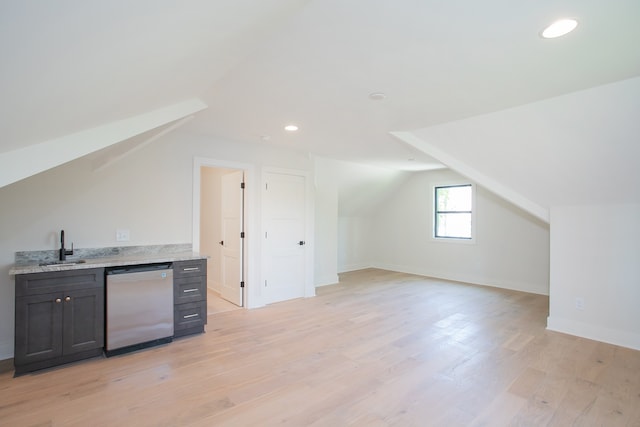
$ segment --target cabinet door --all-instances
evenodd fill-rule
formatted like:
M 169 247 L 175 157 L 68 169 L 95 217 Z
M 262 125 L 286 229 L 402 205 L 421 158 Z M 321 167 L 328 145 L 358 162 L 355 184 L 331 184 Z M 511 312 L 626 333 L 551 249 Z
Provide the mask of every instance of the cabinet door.
M 16 319 L 15 342 L 15 364 L 20 365 L 49 359 L 62 355 L 62 322 L 63 306 L 61 296 L 56 294 L 43 294 L 17 298 L 15 312 Z
M 104 347 L 104 293 L 103 289 L 95 289 L 88 289 L 72 290 L 64 293 L 63 302 L 64 311 L 63 318 L 63 353 L 66 355 L 93 349 Z

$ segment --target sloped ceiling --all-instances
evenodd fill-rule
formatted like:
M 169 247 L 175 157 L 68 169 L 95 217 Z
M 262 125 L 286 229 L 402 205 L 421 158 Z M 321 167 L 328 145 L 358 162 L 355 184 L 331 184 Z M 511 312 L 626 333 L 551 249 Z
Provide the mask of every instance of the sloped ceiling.
M 269 33 L 307 2 L 300 0 L 232 0 L 136 1 L 61 0 L 52 2 L 10 1 L 0 3 L 0 53 L 3 63 L 0 69 L 0 128 L 3 134 L 0 143 L 0 168 L 16 164 L 25 166 L 24 177 L 98 149 L 149 130 L 132 119 L 189 102 L 204 105 L 200 97 L 212 83 L 227 73 Z M 72 136 L 85 135 L 92 136 L 128 120 L 139 130 L 92 148 L 90 139 L 85 144 Z M 54 164 L 28 168 L 34 157 L 50 155 L 55 150 L 61 159 Z M 182 118 L 178 115 L 164 120 L 155 120 L 158 127 Z M 9 184 L 17 173 L 2 180 L 1 185 Z M 192 108 L 193 114 L 203 108 Z
M 108 0 L 60 0 L 56 1 L 4 1 L 0 6 L 0 49 L 3 65 L 0 69 L 0 91 L 3 95 L 0 110 L 3 133 L 1 150 L 5 151 L 40 142 L 146 112 L 188 99 L 201 97 L 207 87 L 230 71 L 267 33 L 275 28 L 306 2 L 297 0 L 186 0 L 182 1 Z
M 248 141 L 285 146 L 328 157 L 403 170 L 438 168 L 443 166 L 424 149 L 397 140 L 389 132 L 423 130 L 640 76 L 640 50 L 635 46 L 640 39 L 640 2 L 634 0 L 587 1 L 581 0 L 540 0 L 533 2 L 443 0 L 173 0 L 21 2 L 17 0 L 0 4 L 0 50 L 4 64 L 0 69 L 0 124 L 3 132 L 0 153 L 90 129 L 190 99 L 200 99 L 208 106 L 182 128 L 239 143 Z M 494 174 L 496 179 L 512 184 L 513 190 L 545 208 L 554 201 L 519 180 L 522 170 Z M 537 33 L 554 19 L 569 16 L 579 19 L 579 29 L 562 39 L 542 40 Z M 450 153 L 471 151 L 486 142 L 467 132 Z M 581 139 L 603 134 L 589 131 L 592 121 L 583 121 Z M 439 131 L 439 149 L 448 154 L 448 133 Z M 301 127 L 296 134 L 288 134 L 281 128 L 292 121 Z M 491 177 L 491 163 L 477 163 L 476 168 Z M 382 101 L 371 101 L 368 94 L 382 91 L 388 96 Z M 560 168 L 540 168 L 530 179 L 545 169 L 559 175 Z M 583 162 L 582 156 L 566 157 L 566 162 Z M 508 150 L 499 153 L 506 165 Z M 519 147 L 529 151 L 533 140 Z M 474 167 L 476 159 L 464 158 Z M 517 151 L 516 159 L 527 155 Z M 538 154 L 544 160 L 551 154 Z
M 365 0 L 357 1 L 323 0 L 312 1 L 239 66 L 214 84 L 205 99 L 210 108 L 196 117 L 191 126 L 205 132 L 214 132 L 230 139 L 259 141 L 262 134 L 270 136 L 269 142 L 305 149 L 326 156 L 399 168 L 410 168 L 409 157 L 428 167 L 430 160 L 389 136 L 388 131 L 413 130 L 488 113 L 640 75 L 640 54 L 633 41 L 640 40 L 640 2 L 633 0 L 615 0 L 610 2 L 541 0 L 532 2 L 411 0 Z M 576 17 L 581 24 L 575 32 L 561 39 L 543 40 L 538 33 L 551 21 L 566 16 Z M 294 122 L 302 128 L 297 135 L 288 135 L 281 129 L 287 122 Z M 387 100 L 374 102 L 367 98 L 371 92 L 386 92 Z
M 497 112 L 417 130 L 411 133 L 416 139 L 407 138 L 417 147 L 431 153 L 446 153 L 445 157 L 454 159 L 456 169 L 481 183 L 488 181 L 487 188 L 495 188 L 495 183 L 501 183 L 499 194 L 507 195 L 518 194 L 543 209 L 555 206 L 590 204 L 611 204 L 640 203 L 640 78 L 634 78 Z M 516 196 L 513 202 L 546 220 L 544 211 L 522 203 Z

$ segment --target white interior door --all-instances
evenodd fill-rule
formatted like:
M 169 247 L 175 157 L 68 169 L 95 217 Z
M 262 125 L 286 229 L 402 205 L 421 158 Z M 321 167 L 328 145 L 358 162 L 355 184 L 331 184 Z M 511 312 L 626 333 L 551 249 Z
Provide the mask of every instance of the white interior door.
M 243 306 L 243 289 L 240 284 L 243 280 L 243 240 L 241 236 L 243 232 L 243 214 L 244 196 L 243 182 L 244 176 L 243 171 L 237 171 L 221 176 L 221 210 L 222 228 L 220 246 L 221 244 L 221 297 L 239 306 Z
M 305 254 L 306 250 L 305 233 L 305 176 L 277 173 L 266 173 L 263 197 L 264 232 L 265 249 L 264 266 L 265 278 L 264 289 L 265 303 L 271 303 L 305 296 Z

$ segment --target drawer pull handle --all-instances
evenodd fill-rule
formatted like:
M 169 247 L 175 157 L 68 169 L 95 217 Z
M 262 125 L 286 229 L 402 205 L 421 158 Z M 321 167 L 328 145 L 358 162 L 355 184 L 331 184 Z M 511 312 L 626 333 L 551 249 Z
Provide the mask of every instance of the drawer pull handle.
M 68 297 L 65 297 L 65 301 L 67 302 L 71 301 L 71 297 L 70 296 L 66 296 Z
M 188 271 L 195 271 L 199 270 L 199 267 L 190 267 L 186 268 L 183 268 L 183 271 L 187 272 Z
M 199 290 L 198 288 L 195 288 L 191 289 L 186 289 L 182 291 L 185 293 L 195 292 Z
M 55 303 L 61 303 L 62 299 L 61 301 L 61 298 L 56 298 L 55 301 Z
M 196 313 L 197 314 L 184 315 L 183 318 L 186 319 L 190 318 L 197 317 L 200 315 Z

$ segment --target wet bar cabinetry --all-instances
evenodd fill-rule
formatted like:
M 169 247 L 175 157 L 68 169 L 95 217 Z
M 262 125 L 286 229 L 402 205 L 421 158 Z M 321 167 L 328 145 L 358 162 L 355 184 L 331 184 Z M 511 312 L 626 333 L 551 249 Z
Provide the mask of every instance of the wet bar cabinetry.
M 197 260 L 179 261 L 173 262 L 174 284 L 174 337 L 179 337 L 181 336 L 204 332 L 204 327 L 207 321 L 207 264 L 206 259 L 195 259 Z
M 102 354 L 104 343 L 104 268 L 93 268 L 76 270 L 22 274 L 16 275 L 15 336 L 15 348 L 14 363 L 17 374 L 45 368 Z
M 173 263 L 173 302 L 174 338 L 203 332 L 207 319 L 206 259 L 194 253 L 165 253 L 141 255 L 135 250 L 133 255 L 87 259 L 81 262 L 73 262 L 68 265 L 53 263 L 45 265 L 36 263 L 44 259 L 38 256 L 29 258 L 27 264 L 19 265 L 10 270 L 10 275 L 15 277 L 15 342 L 14 359 L 15 371 L 17 375 L 66 363 L 102 355 L 105 347 L 105 298 L 106 294 L 105 268 L 160 263 Z

